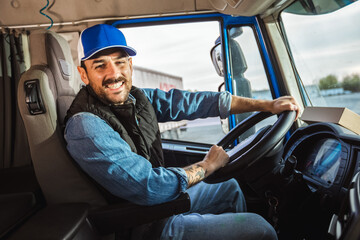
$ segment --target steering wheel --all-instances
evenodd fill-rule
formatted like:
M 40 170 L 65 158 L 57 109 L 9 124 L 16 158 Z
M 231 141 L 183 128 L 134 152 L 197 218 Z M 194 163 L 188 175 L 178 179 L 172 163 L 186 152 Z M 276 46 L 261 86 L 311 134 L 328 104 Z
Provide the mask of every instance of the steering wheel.
M 238 172 L 243 170 L 255 163 L 263 157 L 281 141 L 292 125 L 296 116 L 296 111 L 285 111 L 279 115 L 279 117 L 275 123 L 271 127 L 271 125 L 264 127 L 249 137 L 227 152 L 230 159 L 228 164 L 222 168 L 221 168 L 205 179 L 205 182 L 210 183 L 215 183 L 227 180 L 235 176 Z M 218 142 L 217 145 L 221 146 L 225 149 L 237 139 L 242 134 L 256 124 L 261 121 L 272 116 L 273 114 L 269 112 L 257 112 L 242 121 Z

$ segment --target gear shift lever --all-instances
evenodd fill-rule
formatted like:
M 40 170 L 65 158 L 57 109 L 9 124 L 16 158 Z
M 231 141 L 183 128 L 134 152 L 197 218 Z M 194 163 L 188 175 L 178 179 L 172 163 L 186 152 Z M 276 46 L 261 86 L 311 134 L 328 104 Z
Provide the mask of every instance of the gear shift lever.
M 283 177 L 287 178 L 293 175 L 297 162 L 296 156 L 292 155 L 285 160 L 285 163 L 283 167 L 280 172 Z

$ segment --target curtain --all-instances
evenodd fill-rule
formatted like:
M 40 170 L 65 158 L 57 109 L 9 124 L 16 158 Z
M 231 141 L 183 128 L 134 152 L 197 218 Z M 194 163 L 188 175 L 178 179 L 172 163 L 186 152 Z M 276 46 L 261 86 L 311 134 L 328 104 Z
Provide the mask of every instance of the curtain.
M 1 33 L 0 37 L 0 111 L 1 115 L 0 122 L 0 168 L 5 168 L 21 166 L 25 166 L 31 164 L 30 152 L 24 125 L 21 118 L 17 102 L 17 89 L 21 75 L 25 70 L 24 58 L 22 42 L 22 34 L 18 34 L 13 31 L 8 30 L 6 33 Z

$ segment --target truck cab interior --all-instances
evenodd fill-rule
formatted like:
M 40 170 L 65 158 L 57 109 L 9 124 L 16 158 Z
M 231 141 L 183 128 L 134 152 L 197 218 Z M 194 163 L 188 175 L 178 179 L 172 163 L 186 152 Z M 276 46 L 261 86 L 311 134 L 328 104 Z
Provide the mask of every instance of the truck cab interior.
M 190 207 L 189 195 L 183 194 L 175 201 L 153 206 L 140 206 L 113 196 L 82 171 L 67 151 L 63 133 L 66 112 L 79 90 L 84 86 L 76 69 L 79 63 L 77 55 L 77 41 L 82 30 L 99 23 L 112 25 L 124 31 L 128 44 L 137 48 L 138 54 L 134 59 L 134 85 L 168 90 L 174 87 L 192 91 L 230 91 L 233 95 L 261 99 L 273 99 L 285 95 L 292 95 L 299 103 L 304 116 L 295 121 L 295 112 L 286 112 L 277 116 L 270 113 L 248 113 L 233 115 L 226 119 L 212 118 L 189 121 L 161 123 L 162 144 L 167 166 L 184 166 L 202 160 L 213 143 L 224 147 L 230 156 L 230 163 L 204 180 L 210 184 L 234 178 L 238 181 L 245 195 L 249 211 L 258 213 L 274 226 L 279 239 L 360 239 L 360 129 L 360 59 L 360 31 L 356 24 L 360 16 L 360 5 L 358 1 L 326 0 L 183 0 L 176 1 L 71 0 L 11 0 L 1 3 L 0 12 L 0 155 L 0 239 L 132 239 L 134 227 L 188 211 Z M 346 120 L 333 119 L 338 115 Z

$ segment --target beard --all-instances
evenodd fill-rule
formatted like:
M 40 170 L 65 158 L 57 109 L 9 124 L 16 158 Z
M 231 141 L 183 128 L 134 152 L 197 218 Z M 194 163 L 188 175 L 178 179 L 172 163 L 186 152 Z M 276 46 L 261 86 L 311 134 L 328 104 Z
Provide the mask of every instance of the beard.
M 122 104 L 128 99 L 130 91 L 132 86 L 132 82 L 131 79 L 129 79 L 122 77 L 120 77 L 116 79 L 107 79 L 103 81 L 101 86 L 94 84 L 93 85 L 90 81 L 90 85 L 100 100 L 107 104 Z

